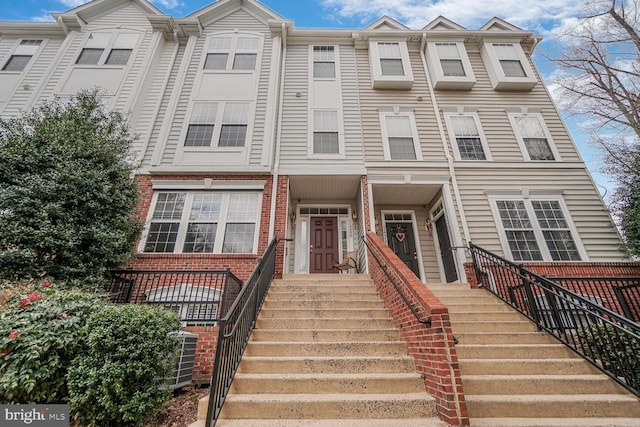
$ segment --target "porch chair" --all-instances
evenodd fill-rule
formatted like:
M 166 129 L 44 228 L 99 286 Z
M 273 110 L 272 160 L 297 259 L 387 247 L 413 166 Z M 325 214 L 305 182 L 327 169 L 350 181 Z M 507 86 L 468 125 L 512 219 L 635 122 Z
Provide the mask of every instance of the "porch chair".
M 358 268 L 356 259 L 357 259 L 357 251 L 352 251 L 350 252 L 344 252 L 343 259 L 342 263 L 335 262 L 332 266 L 333 269 L 337 269 L 340 273 L 346 272 L 348 273 L 350 269 L 355 269 L 356 273 L 360 273 Z

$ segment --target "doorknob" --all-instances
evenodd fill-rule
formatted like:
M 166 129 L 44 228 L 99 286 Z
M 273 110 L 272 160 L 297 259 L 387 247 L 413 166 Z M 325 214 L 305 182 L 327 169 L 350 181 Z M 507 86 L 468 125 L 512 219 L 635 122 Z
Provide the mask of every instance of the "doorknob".
M 310 252 L 313 252 L 313 245 L 310 245 Z
M 413 253 L 413 259 L 417 259 L 417 253 L 415 250 Z

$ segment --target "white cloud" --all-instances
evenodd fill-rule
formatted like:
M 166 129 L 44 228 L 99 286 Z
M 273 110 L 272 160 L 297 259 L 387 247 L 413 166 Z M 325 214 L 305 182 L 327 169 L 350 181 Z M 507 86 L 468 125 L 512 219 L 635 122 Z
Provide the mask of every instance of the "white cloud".
M 153 3 L 166 9 L 175 9 L 182 5 L 180 1 L 178 0 L 152 0 L 152 4 Z
M 87 2 L 87 0 L 58 0 L 59 2 L 68 8 L 74 8 L 83 4 Z

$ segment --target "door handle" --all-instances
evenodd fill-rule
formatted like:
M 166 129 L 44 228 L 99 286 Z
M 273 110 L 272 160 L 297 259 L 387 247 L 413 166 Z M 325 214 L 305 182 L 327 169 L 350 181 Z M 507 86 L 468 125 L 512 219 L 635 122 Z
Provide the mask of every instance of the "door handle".
M 310 253 L 313 252 L 313 245 L 310 245 Z

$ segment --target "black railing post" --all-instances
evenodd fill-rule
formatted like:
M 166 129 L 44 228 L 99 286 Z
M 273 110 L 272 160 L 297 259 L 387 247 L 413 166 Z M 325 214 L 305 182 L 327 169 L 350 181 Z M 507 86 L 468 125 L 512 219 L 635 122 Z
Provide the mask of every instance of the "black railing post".
M 630 319 L 633 319 L 633 314 L 625 297 L 621 288 L 619 287 L 614 287 L 613 289 L 616 297 L 618 301 L 625 316 L 626 317 Z

